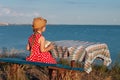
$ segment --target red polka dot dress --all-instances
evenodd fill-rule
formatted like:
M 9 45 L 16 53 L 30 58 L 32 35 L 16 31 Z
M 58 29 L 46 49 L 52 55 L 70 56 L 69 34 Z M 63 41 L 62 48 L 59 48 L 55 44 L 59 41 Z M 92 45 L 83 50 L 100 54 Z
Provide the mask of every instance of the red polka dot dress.
M 41 36 L 41 34 L 37 33 L 38 34 L 33 34 L 29 37 L 28 41 L 31 49 L 30 48 L 31 54 L 31 55 L 27 57 L 26 58 L 27 61 L 38 62 L 47 63 L 52 64 L 56 64 L 56 60 L 54 59 L 50 53 L 51 52 L 41 52 L 40 49 L 40 43 L 38 43 L 38 40 Z

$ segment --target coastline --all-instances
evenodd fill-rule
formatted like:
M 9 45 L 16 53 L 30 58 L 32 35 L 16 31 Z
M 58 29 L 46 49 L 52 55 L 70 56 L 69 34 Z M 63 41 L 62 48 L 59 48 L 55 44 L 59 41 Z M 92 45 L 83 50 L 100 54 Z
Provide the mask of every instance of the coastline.
M 116 24 L 47 24 L 47 26 L 91 26 L 89 27 L 94 26 L 99 26 L 97 27 L 102 26 L 120 26 L 120 25 Z M 21 26 L 24 25 L 22 26 L 29 25 L 31 26 L 33 24 L 16 24 L 4 23 L 0 22 L 0 26 L 19 26 L 19 25 Z

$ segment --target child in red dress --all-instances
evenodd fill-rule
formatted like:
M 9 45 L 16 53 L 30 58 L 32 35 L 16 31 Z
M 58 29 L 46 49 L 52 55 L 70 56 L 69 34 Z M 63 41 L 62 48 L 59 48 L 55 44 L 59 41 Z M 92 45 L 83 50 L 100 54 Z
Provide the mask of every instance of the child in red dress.
M 50 50 L 54 48 L 54 45 L 51 44 L 47 47 L 45 47 L 45 39 L 43 35 L 42 36 L 42 32 L 44 32 L 46 28 L 46 26 L 47 20 L 43 18 L 39 17 L 38 18 L 34 18 L 33 21 L 33 26 L 32 24 L 33 32 L 34 32 L 28 39 L 28 43 L 26 47 L 26 49 L 30 51 L 30 55 L 27 57 L 26 58 L 27 61 L 38 62 L 47 63 L 52 64 L 56 64 L 56 61 L 49 52 Z

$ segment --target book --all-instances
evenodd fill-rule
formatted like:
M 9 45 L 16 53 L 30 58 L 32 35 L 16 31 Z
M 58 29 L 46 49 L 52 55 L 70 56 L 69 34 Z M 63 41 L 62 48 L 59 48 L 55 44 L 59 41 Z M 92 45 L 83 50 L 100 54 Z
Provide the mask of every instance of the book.
M 45 48 L 49 46 L 51 43 L 50 41 L 46 40 L 45 43 Z

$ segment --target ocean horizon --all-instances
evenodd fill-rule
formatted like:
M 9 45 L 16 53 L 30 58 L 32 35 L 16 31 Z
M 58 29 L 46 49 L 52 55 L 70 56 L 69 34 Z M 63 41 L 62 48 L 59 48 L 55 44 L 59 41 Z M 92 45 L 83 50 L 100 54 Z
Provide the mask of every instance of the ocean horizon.
M 118 24 L 47 24 L 47 26 L 51 25 L 55 26 L 56 25 L 61 25 L 65 27 L 67 27 L 64 25 L 70 26 L 74 25 L 75 27 L 75 25 L 80 26 L 116 26 L 120 27 L 120 25 Z M 13 26 L 17 26 L 15 27 L 20 26 L 31 26 L 33 24 L 17 24 L 13 23 L 15 24 L 8 23 L 8 25 L 4 24 L 0 24 L 0 27 Z

